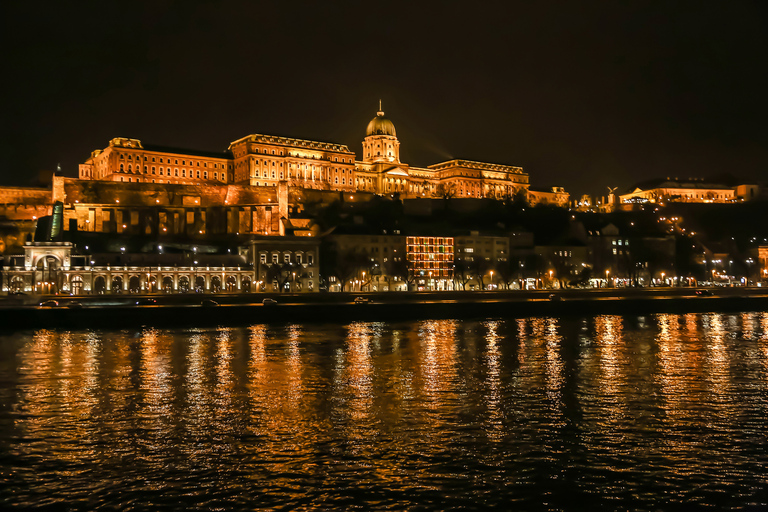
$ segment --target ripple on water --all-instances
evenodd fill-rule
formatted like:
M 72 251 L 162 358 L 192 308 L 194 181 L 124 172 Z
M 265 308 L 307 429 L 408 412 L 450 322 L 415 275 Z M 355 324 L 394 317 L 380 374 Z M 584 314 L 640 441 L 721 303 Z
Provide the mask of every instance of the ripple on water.
M 765 450 L 768 426 L 768 313 L 661 315 L 649 317 L 540 318 L 475 322 L 446 320 L 393 324 L 360 322 L 344 325 L 254 325 L 248 329 L 26 332 L 0 338 L 0 506 L 88 509 L 290 509 L 467 510 L 500 509 L 583 510 L 768 507 L 768 457 Z

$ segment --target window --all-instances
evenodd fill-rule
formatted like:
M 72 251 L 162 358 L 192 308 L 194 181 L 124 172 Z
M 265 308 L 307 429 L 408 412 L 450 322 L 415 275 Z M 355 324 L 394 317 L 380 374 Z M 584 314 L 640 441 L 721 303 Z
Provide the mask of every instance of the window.
M 178 168 L 176 169 L 175 170 L 175 176 L 179 176 L 179 172 Z
M 295 257 L 297 265 L 298 264 L 302 264 L 302 254 L 298 253 L 297 253 Z
M 262 253 L 261 255 L 260 253 L 260 263 L 262 264 L 266 264 L 267 260 L 267 255 L 266 253 Z
M 208 179 L 208 171 L 204 171 L 204 179 Z
M 196 175 L 197 178 L 200 178 L 200 170 L 197 170 Z
M 313 266 L 314 262 L 314 258 L 312 253 L 308 253 L 307 256 L 307 262 L 308 266 Z
M 290 253 L 285 253 L 284 256 L 284 262 L 286 263 L 290 263 Z
M 277 264 L 279 260 L 279 255 L 276 253 L 272 255 L 272 262 L 273 264 Z
M 214 172 L 213 175 L 214 173 L 214 179 L 218 180 L 218 172 Z

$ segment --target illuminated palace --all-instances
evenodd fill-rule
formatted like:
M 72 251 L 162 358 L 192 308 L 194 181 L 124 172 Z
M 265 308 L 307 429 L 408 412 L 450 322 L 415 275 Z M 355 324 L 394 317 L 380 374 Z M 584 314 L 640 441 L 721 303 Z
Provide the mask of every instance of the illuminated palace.
M 78 171 L 80 179 L 125 182 L 162 183 L 192 185 L 204 184 L 219 185 L 229 184 L 273 187 L 281 183 L 300 188 L 349 192 L 362 191 L 377 194 L 399 194 L 402 198 L 428 197 L 502 198 L 529 192 L 529 178 L 520 167 L 460 160 L 445 161 L 424 168 L 412 167 L 400 161 L 400 145 L 394 125 L 380 110 L 367 126 L 361 161 L 346 145 L 257 134 L 249 135 L 231 143 L 225 152 L 190 151 L 146 144 L 137 139 L 113 138 L 106 149 L 94 151 Z M 552 197 L 549 202 L 561 202 L 562 198 Z

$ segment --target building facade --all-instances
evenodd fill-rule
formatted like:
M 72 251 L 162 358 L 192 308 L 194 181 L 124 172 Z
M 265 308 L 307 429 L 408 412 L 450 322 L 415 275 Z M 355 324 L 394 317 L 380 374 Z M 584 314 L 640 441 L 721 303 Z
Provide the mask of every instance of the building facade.
M 255 276 L 254 269 L 242 257 L 235 255 L 213 255 L 195 254 L 191 255 L 153 254 L 72 254 L 73 246 L 70 242 L 32 242 L 24 246 L 25 255 L 8 257 L 3 274 L 3 291 L 14 293 L 85 295 L 208 293 L 245 293 L 256 291 L 253 285 Z
M 85 180 L 192 185 L 247 185 L 257 187 L 274 187 L 281 183 L 300 188 L 348 192 L 363 191 L 378 194 L 397 194 L 403 197 L 439 197 L 510 198 L 529 189 L 529 177 L 520 167 L 455 159 L 423 168 L 410 166 L 400 160 L 400 145 L 394 125 L 380 109 L 367 126 L 361 160 L 346 145 L 259 134 L 248 135 L 231 143 L 225 152 L 185 150 L 148 144 L 136 139 L 118 137 L 111 140 L 106 148 L 93 151 L 90 157 L 79 167 L 79 179 Z M 544 193 L 536 192 L 531 196 L 534 201 L 567 204 L 567 196 L 561 188 Z

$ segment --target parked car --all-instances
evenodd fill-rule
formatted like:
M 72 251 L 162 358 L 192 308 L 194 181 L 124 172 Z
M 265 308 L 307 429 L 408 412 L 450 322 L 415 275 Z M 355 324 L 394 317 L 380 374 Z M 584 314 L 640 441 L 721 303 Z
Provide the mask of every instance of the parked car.
M 695 290 L 695 295 L 700 296 L 711 296 L 714 294 L 709 290 L 705 289 Z
M 370 304 L 371 302 L 372 301 L 368 298 L 364 297 L 357 297 L 354 299 L 354 303 L 357 304 Z
M 277 301 L 271 298 L 265 298 L 264 300 L 263 298 L 262 304 L 265 306 L 272 306 L 277 305 Z
M 79 309 L 83 307 L 83 304 L 78 301 L 72 301 L 68 303 L 65 306 L 71 309 Z
M 59 305 L 58 301 L 52 300 L 47 300 L 39 303 L 40 308 L 41 307 L 58 307 Z
M 562 301 L 562 297 L 560 295 L 554 294 L 550 294 L 549 296 L 549 300 L 552 301 Z

